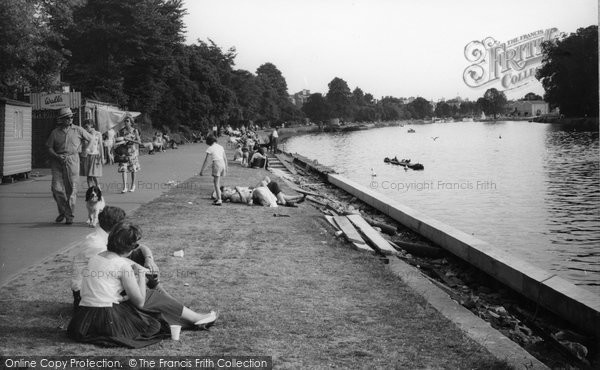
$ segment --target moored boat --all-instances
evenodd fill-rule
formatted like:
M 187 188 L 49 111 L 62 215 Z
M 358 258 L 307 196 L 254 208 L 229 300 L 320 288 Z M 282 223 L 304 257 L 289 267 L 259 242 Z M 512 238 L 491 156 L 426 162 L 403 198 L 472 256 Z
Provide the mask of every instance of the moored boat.
M 411 159 L 406 159 L 398 160 L 397 157 L 391 158 L 386 157 L 384 160 L 385 163 L 389 163 L 394 165 L 398 165 L 415 170 L 423 170 L 424 168 L 423 164 L 417 163 L 413 163 L 412 164 Z

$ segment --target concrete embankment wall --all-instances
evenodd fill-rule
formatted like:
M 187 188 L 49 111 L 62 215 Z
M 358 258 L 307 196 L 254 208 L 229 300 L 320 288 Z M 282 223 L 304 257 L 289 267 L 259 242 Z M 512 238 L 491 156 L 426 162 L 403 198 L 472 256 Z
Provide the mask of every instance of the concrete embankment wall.
M 404 205 L 399 204 L 379 193 L 334 173 L 326 173 L 328 182 L 344 190 L 405 226 L 425 237 L 525 296 L 574 325 L 587 334 L 600 338 L 600 297 L 553 274 L 528 263 L 500 249 Z M 295 158 L 295 162 L 299 160 L 307 167 L 312 167 L 311 163 L 304 158 Z M 318 168 L 323 166 L 314 166 L 314 172 L 320 172 Z

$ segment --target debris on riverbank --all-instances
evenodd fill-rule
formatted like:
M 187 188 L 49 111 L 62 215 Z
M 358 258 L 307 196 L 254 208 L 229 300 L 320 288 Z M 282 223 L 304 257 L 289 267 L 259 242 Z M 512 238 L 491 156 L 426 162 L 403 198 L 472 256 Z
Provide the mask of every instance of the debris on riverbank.
M 421 270 L 432 282 L 443 290 L 455 301 L 459 303 L 526 350 L 551 368 L 600 368 L 600 347 L 595 339 L 576 333 L 572 326 L 551 313 L 538 306 L 528 298 L 521 296 L 483 272 L 456 257 L 349 194 L 323 180 L 323 176 L 311 172 L 308 168 L 296 165 L 296 175 L 292 176 L 293 185 L 307 191 L 319 194 L 321 197 L 306 197 L 309 201 L 326 215 L 360 215 L 387 240 L 398 249 L 398 257 L 391 256 L 386 258 L 399 258 Z M 339 231 L 336 235 L 343 237 Z

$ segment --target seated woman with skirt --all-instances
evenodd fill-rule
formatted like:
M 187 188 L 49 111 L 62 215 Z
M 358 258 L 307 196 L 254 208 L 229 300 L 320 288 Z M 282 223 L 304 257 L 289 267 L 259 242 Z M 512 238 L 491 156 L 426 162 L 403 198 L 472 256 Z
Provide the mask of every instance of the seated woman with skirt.
M 75 341 L 109 347 L 122 346 L 132 348 L 140 348 L 153 344 L 170 337 L 170 325 L 180 325 L 184 328 L 206 328 L 214 324 L 218 316 L 213 310 L 208 314 L 196 313 L 174 299 L 156 290 L 149 290 L 146 286 L 146 274 L 148 270 L 126 258 L 137 246 L 137 242 L 141 239 L 141 231 L 137 226 L 126 223 L 122 223 L 115 226 L 108 237 L 107 250 L 92 257 L 83 273 L 80 304 L 69 324 L 67 331 L 68 336 Z

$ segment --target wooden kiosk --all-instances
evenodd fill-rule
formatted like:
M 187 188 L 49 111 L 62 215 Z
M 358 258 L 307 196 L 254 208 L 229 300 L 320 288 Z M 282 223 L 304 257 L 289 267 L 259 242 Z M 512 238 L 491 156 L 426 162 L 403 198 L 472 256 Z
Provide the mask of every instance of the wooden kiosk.
M 8 99 L 0 97 L 0 182 L 8 181 L 13 182 L 15 177 L 20 175 L 28 179 L 32 164 L 32 105 L 27 103 Z

